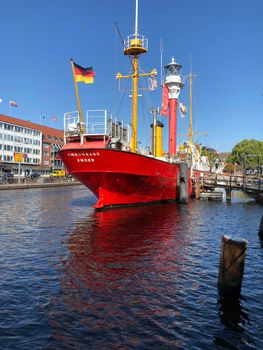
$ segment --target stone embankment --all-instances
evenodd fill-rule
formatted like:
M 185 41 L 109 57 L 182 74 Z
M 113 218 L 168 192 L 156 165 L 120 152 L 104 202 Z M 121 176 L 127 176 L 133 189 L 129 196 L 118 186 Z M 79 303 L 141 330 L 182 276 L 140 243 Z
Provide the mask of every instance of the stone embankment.
M 31 180 L 31 179 L 21 180 L 20 184 L 16 181 L 12 183 L 8 183 L 0 184 L 0 190 L 8 190 L 25 189 L 44 188 L 57 187 L 72 186 L 81 185 L 81 183 L 73 178 L 69 179 L 65 178 L 59 179 L 51 179 L 40 178 L 40 179 Z

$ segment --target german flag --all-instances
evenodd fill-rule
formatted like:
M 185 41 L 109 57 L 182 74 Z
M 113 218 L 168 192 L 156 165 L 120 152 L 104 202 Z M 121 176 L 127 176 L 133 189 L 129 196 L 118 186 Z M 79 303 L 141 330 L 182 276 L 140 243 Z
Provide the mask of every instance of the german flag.
M 84 68 L 77 64 L 73 62 L 73 65 L 75 77 L 76 82 L 83 82 L 89 84 L 90 84 L 94 83 L 94 79 L 95 73 L 93 70 L 93 68 L 91 67 Z

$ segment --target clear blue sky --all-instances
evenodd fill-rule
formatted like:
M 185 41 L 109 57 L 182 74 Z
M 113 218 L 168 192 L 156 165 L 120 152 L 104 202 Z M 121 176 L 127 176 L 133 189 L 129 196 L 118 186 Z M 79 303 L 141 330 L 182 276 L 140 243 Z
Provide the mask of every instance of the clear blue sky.
M 80 96 L 83 109 L 107 109 L 113 112 L 120 111 L 120 116 L 128 121 L 130 105 L 128 94 L 122 100 L 115 79 L 115 73 L 129 74 L 129 60 L 124 55 L 114 24 L 116 21 L 123 37 L 134 33 L 134 0 L 45 0 L 13 0 L 1 1 L 0 22 L 1 41 L 0 74 L 0 113 L 9 115 L 8 101 L 13 100 L 19 104 L 18 108 L 12 108 L 12 116 L 39 123 L 41 111 L 45 116 L 44 124 L 63 129 L 63 113 L 77 109 L 70 63 L 70 57 L 83 66 L 93 66 L 96 73 L 95 85 L 79 84 Z M 193 98 L 194 130 L 207 132 L 208 136 L 200 135 L 197 141 L 221 151 L 230 151 L 235 144 L 245 138 L 263 140 L 263 0 L 183 0 L 139 0 L 139 33 L 149 38 L 149 52 L 141 56 L 140 65 L 146 72 L 156 67 L 160 74 L 160 38 L 162 37 L 164 49 L 163 56 L 163 63 L 169 63 L 172 56 L 183 65 L 182 73 L 186 76 L 189 72 L 191 59 L 193 73 L 197 75 L 194 81 Z M 140 138 L 149 143 L 149 128 L 141 125 L 144 122 L 150 123 L 149 108 L 161 105 L 161 90 L 157 89 L 146 103 L 142 101 L 140 112 Z M 188 117 L 178 120 L 178 133 L 186 133 L 188 125 Z M 189 106 L 189 87 L 188 82 L 181 94 L 180 100 Z M 52 123 L 51 116 L 55 116 L 59 119 Z

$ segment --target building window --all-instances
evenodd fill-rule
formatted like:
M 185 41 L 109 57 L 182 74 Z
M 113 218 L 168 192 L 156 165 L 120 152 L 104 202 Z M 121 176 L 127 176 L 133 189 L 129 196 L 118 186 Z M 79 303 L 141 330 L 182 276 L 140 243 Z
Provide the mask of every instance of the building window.
M 11 156 L 4 156 L 3 159 L 5 161 L 12 162 L 13 161 L 13 157 Z
M 13 126 L 8 124 L 4 124 L 4 129 L 9 130 L 13 130 Z
M 13 146 L 9 145 L 4 145 L 4 150 L 7 151 L 13 151 Z
M 15 136 L 14 141 L 17 142 L 22 143 L 23 141 L 23 137 L 17 136 Z
M 4 136 L 4 140 L 11 141 L 13 141 L 13 136 L 9 134 L 5 134 Z
M 15 126 L 15 131 L 18 132 L 22 133 L 23 132 L 23 128 L 18 126 Z
M 33 143 L 32 140 L 33 139 L 25 138 L 24 139 L 24 143 L 28 144 L 32 144 Z
M 33 149 L 33 154 L 40 154 L 40 150 L 38 149 Z
M 23 152 L 23 147 L 17 146 L 14 147 L 16 153 L 17 152 L 21 152 L 19 153 Z

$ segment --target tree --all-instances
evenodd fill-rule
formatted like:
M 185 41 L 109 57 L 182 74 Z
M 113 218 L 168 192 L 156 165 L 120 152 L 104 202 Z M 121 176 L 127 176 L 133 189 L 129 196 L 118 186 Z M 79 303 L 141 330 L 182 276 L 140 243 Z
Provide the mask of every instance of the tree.
M 236 165 L 229 163 L 227 163 L 224 168 L 224 172 L 225 171 L 232 174 L 233 172 L 234 174 L 235 166 Z
M 230 155 L 227 159 L 227 163 L 237 164 L 238 165 L 242 165 L 244 161 L 246 161 L 246 165 L 251 166 L 256 166 L 263 163 L 263 141 L 258 141 L 253 139 L 251 140 L 245 139 L 234 146 Z
M 202 156 L 206 156 L 208 158 L 210 169 L 214 166 L 218 158 L 218 156 L 217 151 L 211 148 L 204 146 L 203 148 L 202 146 L 201 154 Z
M 208 157 L 209 163 L 213 163 L 214 164 L 217 158 L 218 157 L 217 152 L 215 149 L 204 146 L 205 147 L 202 147 L 201 155 L 204 156 Z

